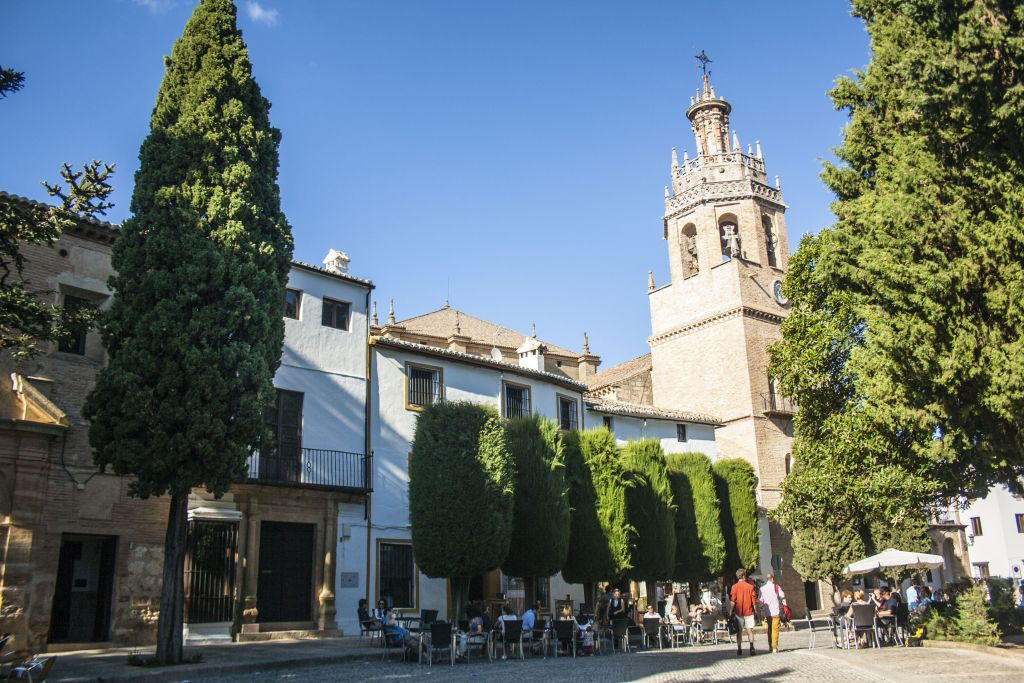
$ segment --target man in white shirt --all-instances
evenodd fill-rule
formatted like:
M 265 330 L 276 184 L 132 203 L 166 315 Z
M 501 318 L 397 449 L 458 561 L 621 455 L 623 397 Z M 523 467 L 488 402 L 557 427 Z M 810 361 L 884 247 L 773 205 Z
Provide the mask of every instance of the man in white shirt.
M 785 594 L 779 586 L 775 583 L 773 574 L 769 573 L 766 577 L 766 582 L 761 588 L 759 594 L 759 601 L 763 606 L 768 628 L 769 652 L 778 653 L 778 647 L 781 607 L 785 600 Z

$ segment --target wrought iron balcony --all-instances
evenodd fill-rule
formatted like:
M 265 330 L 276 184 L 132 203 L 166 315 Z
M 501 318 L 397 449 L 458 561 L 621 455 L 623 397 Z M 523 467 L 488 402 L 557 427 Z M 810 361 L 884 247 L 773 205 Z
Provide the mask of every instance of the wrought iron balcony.
M 796 413 L 796 406 L 794 402 L 777 392 L 773 392 L 766 394 L 761 394 L 763 405 L 763 414 L 768 415 L 791 416 Z
M 372 457 L 359 453 L 323 449 L 279 447 L 268 451 L 256 451 L 247 460 L 248 470 L 245 481 L 277 485 L 285 485 L 342 490 L 361 493 L 372 491 L 371 475 Z

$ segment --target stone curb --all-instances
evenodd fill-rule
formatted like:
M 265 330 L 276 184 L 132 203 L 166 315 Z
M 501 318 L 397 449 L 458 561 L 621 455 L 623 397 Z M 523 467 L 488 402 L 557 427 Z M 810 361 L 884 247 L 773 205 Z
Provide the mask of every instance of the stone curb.
M 1024 660 L 1024 648 L 1015 647 L 1013 648 L 1005 648 L 953 641 L 924 639 L 922 642 L 922 646 L 931 648 L 968 650 L 1005 657 L 1020 659 Z
M 380 653 L 355 653 L 304 657 L 291 660 L 283 659 L 203 665 L 202 663 L 182 665 L 154 670 L 122 664 L 124 672 L 109 676 L 79 676 L 63 677 L 59 675 L 59 668 L 55 667 L 56 676 L 51 676 L 53 680 L 65 683 L 119 683 L 143 680 L 155 683 L 163 681 L 183 681 L 256 671 L 265 670 L 296 669 L 364 660 L 380 660 Z

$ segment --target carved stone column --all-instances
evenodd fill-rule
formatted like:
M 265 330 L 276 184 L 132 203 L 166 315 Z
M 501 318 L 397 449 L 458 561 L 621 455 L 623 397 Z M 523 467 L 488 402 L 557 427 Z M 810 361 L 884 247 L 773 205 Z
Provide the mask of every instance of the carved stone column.
M 259 530 L 261 523 L 261 516 L 256 498 L 251 496 L 248 500 L 248 508 L 246 516 L 247 524 L 247 537 L 245 546 L 243 600 L 241 633 L 255 633 L 259 632 L 258 617 L 258 597 L 257 592 L 259 573 Z
M 335 558 L 338 543 L 337 530 L 337 502 L 330 496 L 326 502 L 324 525 L 323 554 L 323 576 L 322 587 L 318 597 L 319 602 L 318 629 L 322 631 L 337 631 L 335 596 L 334 590 L 336 565 Z

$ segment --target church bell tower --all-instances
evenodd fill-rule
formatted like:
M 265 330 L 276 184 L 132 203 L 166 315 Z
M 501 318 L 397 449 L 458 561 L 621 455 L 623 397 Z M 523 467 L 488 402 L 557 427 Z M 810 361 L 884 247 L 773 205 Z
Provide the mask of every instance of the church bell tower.
M 706 73 L 686 112 L 695 139 L 694 158 L 684 151 L 682 161 L 673 147 L 670 186 L 666 186 L 663 235 L 668 247 L 670 282 L 659 287 L 649 281 L 653 396 L 657 407 L 713 413 L 724 423 L 716 432 L 718 457 L 741 457 L 753 464 L 759 480 L 759 506 L 770 509 L 779 503 L 781 482 L 789 470 L 793 406 L 776 391 L 767 373 L 768 347 L 781 337 L 780 326 L 789 309 L 780 287 L 788 259 L 784 204 L 778 178 L 769 184 L 760 142 L 742 149 L 737 132 L 730 129 L 731 104 L 714 91 Z M 788 548 L 788 538 L 762 520 L 761 570 L 766 571 Z M 791 568 L 782 578 L 801 596 L 802 585 Z M 780 564 L 788 567 L 788 556 Z

